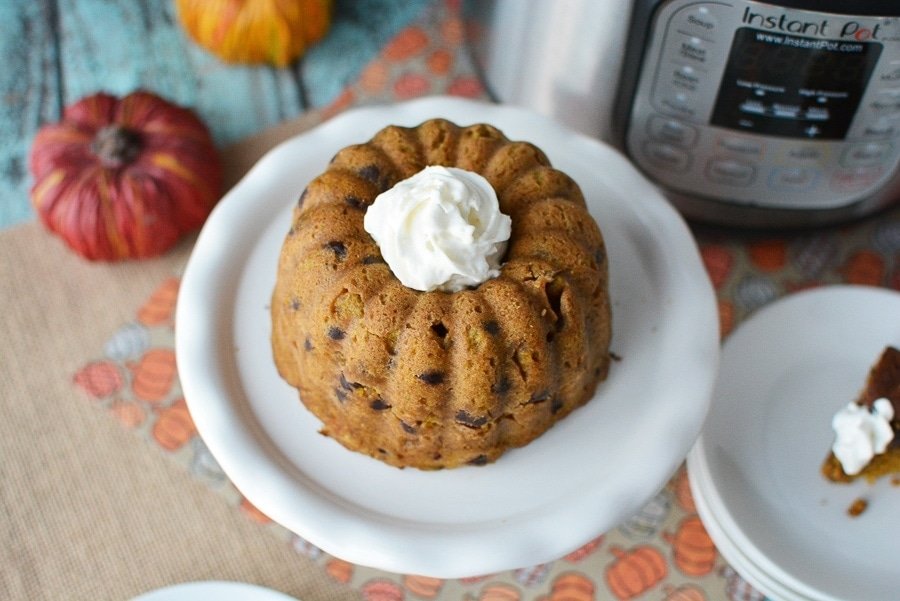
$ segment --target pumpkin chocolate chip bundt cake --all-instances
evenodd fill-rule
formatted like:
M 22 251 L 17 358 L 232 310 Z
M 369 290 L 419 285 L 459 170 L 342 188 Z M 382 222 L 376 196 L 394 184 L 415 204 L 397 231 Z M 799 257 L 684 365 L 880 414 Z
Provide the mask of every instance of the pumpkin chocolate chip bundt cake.
M 281 253 L 271 307 L 273 356 L 281 376 L 299 391 L 300 400 L 323 422 L 322 432 L 348 447 L 393 465 L 433 469 L 491 462 L 510 448 L 526 445 L 591 397 L 608 370 L 611 323 L 606 256 L 601 232 L 587 210 L 580 188 L 531 143 L 509 141 L 497 128 L 483 124 L 461 127 L 440 118 L 409 128 L 389 125 L 368 142 L 344 148 L 301 195 Z

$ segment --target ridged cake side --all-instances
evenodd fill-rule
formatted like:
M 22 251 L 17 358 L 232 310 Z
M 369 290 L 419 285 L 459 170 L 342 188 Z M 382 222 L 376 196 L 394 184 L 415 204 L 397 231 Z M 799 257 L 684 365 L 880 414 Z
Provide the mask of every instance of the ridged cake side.
M 433 469 L 491 462 L 509 448 L 527 444 L 591 397 L 608 370 L 611 327 L 606 254 L 600 230 L 587 211 L 581 191 L 572 179 L 552 167 L 544 154 L 530 143 L 509 141 L 498 129 L 482 124 L 462 128 L 438 118 L 414 128 L 386 127 L 368 143 L 341 149 L 325 172 L 312 181 L 301 196 L 282 250 L 272 302 L 272 342 L 276 366 L 284 379 L 299 390 L 301 400 L 323 423 L 322 431 L 352 450 L 366 453 L 393 465 Z M 501 210 L 512 218 L 512 232 L 500 276 L 471 289 L 455 293 L 414 291 L 399 283 L 363 226 L 364 213 L 378 194 L 429 165 L 455 166 L 482 174 L 497 192 Z

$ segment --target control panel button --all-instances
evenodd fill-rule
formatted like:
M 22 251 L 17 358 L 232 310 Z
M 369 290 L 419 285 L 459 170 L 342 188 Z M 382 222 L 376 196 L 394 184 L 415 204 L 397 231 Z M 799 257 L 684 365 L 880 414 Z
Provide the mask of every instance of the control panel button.
M 768 182 L 771 189 L 798 192 L 808 191 L 813 188 L 821 172 L 819 170 L 811 168 L 789 167 L 780 167 L 772 170 L 770 174 Z
M 657 101 L 659 109 L 663 112 L 677 117 L 689 119 L 696 117 L 698 109 L 694 100 L 693 95 L 687 92 L 670 89 L 662 89 Z
M 650 141 L 644 144 L 643 149 L 644 154 L 651 164 L 658 168 L 676 172 L 681 172 L 686 171 L 690 163 L 690 156 L 683 150 L 669 144 L 658 142 Z
M 862 167 L 850 169 L 841 169 L 834 172 L 831 179 L 831 188 L 839 192 L 856 192 L 864 190 L 874 185 L 882 176 L 885 170 L 880 166 L 874 167 Z
M 679 11 L 674 23 L 676 30 L 680 33 L 712 40 L 719 32 L 720 27 L 719 22 L 708 6 L 694 6 L 687 9 Z
M 865 125 L 861 132 L 861 137 L 871 139 L 884 139 L 894 137 L 898 132 L 897 127 L 889 121 L 884 119 L 882 119 L 873 123 Z
M 648 132 L 650 137 L 658 141 L 681 147 L 691 147 L 696 141 L 698 136 L 698 132 L 696 128 L 678 120 L 657 115 L 651 117 L 648 123 Z
M 709 56 L 710 45 L 707 41 L 695 36 L 680 36 L 677 51 L 675 56 L 684 63 L 702 66 L 706 64 Z
M 853 144 L 846 147 L 841 157 L 841 164 L 846 167 L 852 167 L 871 166 L 878 165 L 883 163 L 892 156 L 892 146 L 886 142 L 870 142 L 872 143 Z
M 714 158 L 709 161 L 706 166 L 705 174 L 708 180 L 717 183 L 735 186 L 745 186 L 749 185 L 754 181 L 756 174 L 756 169 L 755 165 L 749 162 L 728 158 Z
M 897 119 L 900 115 L 900 90 L 892 89 L 888 90 L 884 90 L 879 94 L 870 102 L 869 107 L 874 118 L 879 119 Z
M 672 88 L 694 92 L 702 85 L 702 73 L 690 65 L 676 66 L 671 75 L 671 84 Z
M 808 163 L 814 162 L 817 163 L 823 163 L 829 158 L 830 152 L 826 146 L 818 145 L 807 145 L 791 145 L 784 148 L 779 158 L 785 159 L 789 161 L 800 161 Z
M 718 151 L 725 152 L 747 156 L 753 156 L 758 157 L 763 155 L 764 145 L 761 140 L 736 136 L 723 136 L 716 139 L 716 146 Z
M 900 60 L 892 60 L 886 64 L 885 68 L 881 72 L 877 74 L 877 80 L 884 84 L 900 84 Z

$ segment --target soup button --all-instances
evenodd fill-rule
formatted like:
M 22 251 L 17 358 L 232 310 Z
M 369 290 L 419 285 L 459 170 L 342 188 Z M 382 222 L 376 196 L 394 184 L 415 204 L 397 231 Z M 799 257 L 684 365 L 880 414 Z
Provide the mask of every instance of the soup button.
M 756 174 L 756 166 L 750 162 L 728 158 L 718 158 L 710 160 L 707 164 L 705 172 L 706 178 L 712 182 L 734 186 L 746 186 L 750 184 L 754 181 Z
M 675 21 L 676 27 L 680 32 L 708 39 L 713 38 L 720 28 L 718 20 L 713 13 L 709 6 L 697 6 L 680 11 Z

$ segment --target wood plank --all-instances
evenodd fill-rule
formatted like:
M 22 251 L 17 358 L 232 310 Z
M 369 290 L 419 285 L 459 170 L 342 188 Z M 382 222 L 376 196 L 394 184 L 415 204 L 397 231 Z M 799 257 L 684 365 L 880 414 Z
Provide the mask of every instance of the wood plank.
M 194 110 L 207 123 L 218 145 L 224 146 L 302 114 L 306 109 L 331 103 L 394 34 L 423 13 L 430 0 L 338 0 L 335 5 L 335 18 L 329 34 L 299 63 L 284 69 L 227 65 L 192 42 L 179 25 L 172 1 L 152 0 L 15 0 L 0 2 L 0 51 L 6 62 L 0 78 L 0 228 L 33 218 L 28 196 L 27 152 L 40 125 L 60 119 L 62 107 L 101 90 L 121 96 L 141 87 Z

